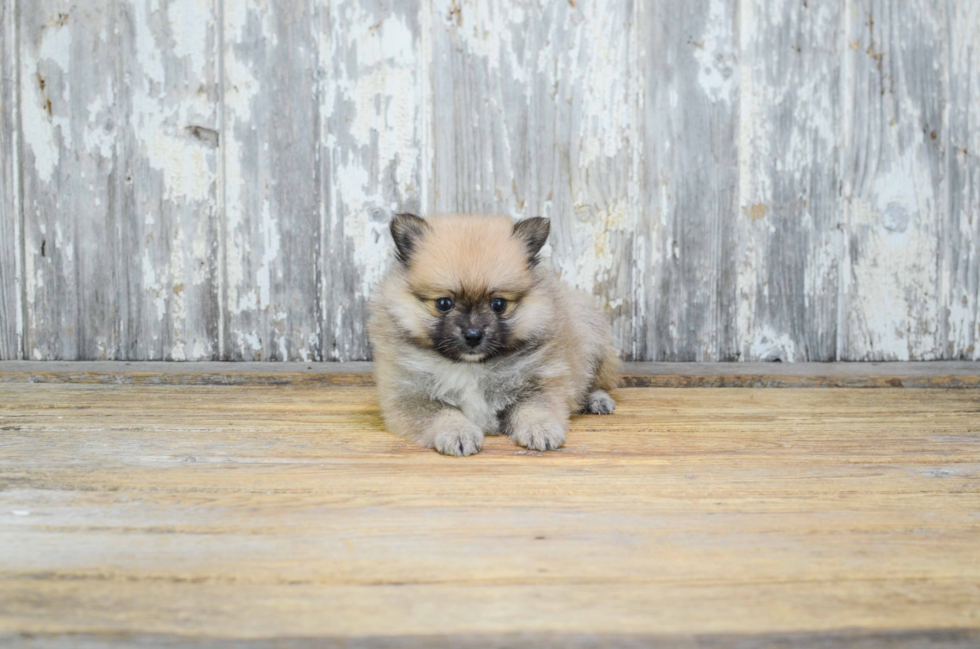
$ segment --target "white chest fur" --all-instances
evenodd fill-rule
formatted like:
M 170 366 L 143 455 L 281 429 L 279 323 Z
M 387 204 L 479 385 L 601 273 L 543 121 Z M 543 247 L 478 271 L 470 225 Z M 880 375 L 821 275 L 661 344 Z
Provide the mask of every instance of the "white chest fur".
M 490 402 L 485 389 L 486 371 L 482 365 L 474 363 L 455 363 L 438 373 L 437 388 L 432 396 L 437 399 L 458 407 L 469 420 L 477 424 L 486 432 L 494 432 L 497 427 L 497 419 L 496 410 Z
M 535 363 L 533 357 L 523 357 L 502 362 L 478 363 L 454 362 L 427 354 L 413 353 L 399 360 L 416 388 L 429 399 L 459 408 L 468 419 L 478 425 L 487 433 L 495 433 L 498 427 L 498 413 L 514 403 L 526 389 L 529 380 L 533 381 Z

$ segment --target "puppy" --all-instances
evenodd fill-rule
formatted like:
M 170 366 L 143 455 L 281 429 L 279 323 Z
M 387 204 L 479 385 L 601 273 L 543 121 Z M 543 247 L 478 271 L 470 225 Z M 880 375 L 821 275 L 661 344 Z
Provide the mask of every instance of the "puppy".
M 508 217 L 451 215 L 423 219 L 410 214 L 398 214 L 390 223 L 397 260 L 372 300 L 368 325 L 376 366 L 376 378 L 384 420 L 391 431 L 447 455 L 466 456 L 480 452 L 485 435 L 507 434 L 518 445 L 543 452 L 563 446 L 570 414 L 580 413 L 611 414 L 616 404 L 607 391 L 617 385 L 619 361 L 612 343 L 611 328 L 591 297 L 563 285 L 552 272 L 539 266 L 538 254 L 548 237 L 551 222 L 544 218 L 528 218 L 515 224 Z

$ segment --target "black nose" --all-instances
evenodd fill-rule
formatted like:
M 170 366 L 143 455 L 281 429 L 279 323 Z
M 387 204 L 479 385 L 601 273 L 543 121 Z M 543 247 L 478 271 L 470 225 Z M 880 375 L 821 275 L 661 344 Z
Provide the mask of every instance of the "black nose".
M 467 329 L 463 332 L 463 336 L 468 345 L 472 347 L 479 345 L 483 337 L 483 331 L 475 328 Z

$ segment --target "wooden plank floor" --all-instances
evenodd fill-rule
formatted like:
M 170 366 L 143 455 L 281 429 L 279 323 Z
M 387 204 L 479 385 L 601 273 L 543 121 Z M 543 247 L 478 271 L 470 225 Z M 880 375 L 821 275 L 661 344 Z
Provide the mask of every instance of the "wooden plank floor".
M 839 389 L 622 389 L 617 415 L 577 417 L 563 450 L 548 454 L 526 453 L 503 438 L 490 438 L 478 457 L 446 458 L 384 433 L 372 388 L 289 385 L 202 386 L 0 383 L 0 645 L 42 647 L 125 645 L 232 647 L 379 646 L 536 646 L 831 647 L 980 646 L 980 394 L 977 390 Z
M 972 361 L 933 361 L 933 362 L 735 363 L 634 362 L 624 364 L 623 381 L 627 387 L 769 387 L 786 388 L 815 387 L 872 388 L 887 387 L 980 389 L 980 363 Z M 372 363 L 228 362 L 90 361 L 0 361 L 0 382 L 137 384 L 142 385 L 296 385 L 319 386 L 373 386 Z

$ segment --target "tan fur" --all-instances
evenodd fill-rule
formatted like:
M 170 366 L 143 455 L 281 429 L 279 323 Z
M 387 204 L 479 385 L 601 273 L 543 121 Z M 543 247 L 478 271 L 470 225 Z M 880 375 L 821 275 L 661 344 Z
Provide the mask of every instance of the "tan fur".
M 611 328 L 592 297 L 563 285 L 549 269 L 531 265 L 525 244 L 513 234 L 515 224 L 506 217 L 451 215 L 427 218 L 428 229 L 412 253 L 409 267 L 397 262 L 378 288 L 371 306 L 369 332 L 373 345 L 380 402 L 388 429 L 448 455 L 469 455 L 480 450 L 484 436 L 507 432 L 517 444 L 540 451 L 562 446 L 570 414 L 584 411 L 610 413 L 615 404 L 606 392 L 617 386 L 619 361 L 612 344 Z M 428 334 L 439 315 L 431 302 L 442 295 L 462 293 L 507 297 L 509 306 L 503 315 L 514 339 L 528 343 L 521 351 L 479 362 L 454 361 L 437 353 Z

